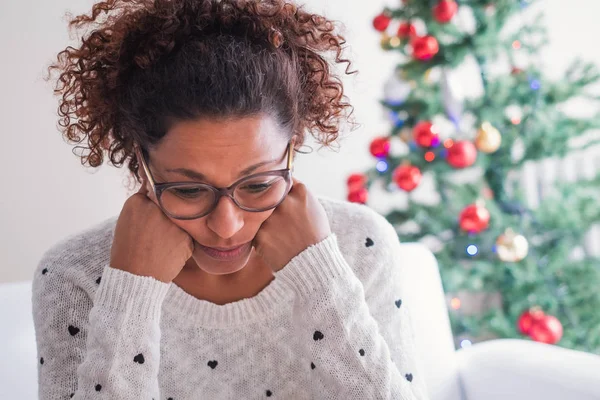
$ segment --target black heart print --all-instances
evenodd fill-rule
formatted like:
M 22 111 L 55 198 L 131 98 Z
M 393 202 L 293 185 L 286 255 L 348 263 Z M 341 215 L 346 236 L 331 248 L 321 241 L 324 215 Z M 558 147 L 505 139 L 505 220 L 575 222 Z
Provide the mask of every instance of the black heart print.
M 69 325 L 68 330 L 71 335 L 71 336 L 75 336 L 80 330 L 80 329 L 71 325 Z
M 95 386 L 95 390 L 97 391 L 100 391 L 102 387 L 100 384 L 98 384 Z
M 209 361 L 207 365 L 213 369 L 215 369 L 218 364 L 219 363 L 215 360 L 211 360 L 213 361 Z
M 413 378 L 413 375 L 410 373 L 405 375 L 406 379 L 410 382 L 412 382 Z
M 101 277 L 98 277 L 96 281 L 97 284 L 100 284 L 101 281 Z
M 370 238 L 366 238 L 366 242 L 365 245 L 366 247 L 370 247 L 374 245 L 374 243 L 372 239 Z
M 397 308 L 401 308 L 400 307 L 402 303 L 402 300 L 400 299 L 399 299 L 395 301 L 395 304 Z
M 324 335 L 319 331 L 315 331 L 313 337 L 313 338 L 315 341 L 320 340 L 324 338 Z
M 272 395 L 272 392 L 269 390 L 266 391 L 266 396 L 269 397 Z
M 45 275 L 47 273 L 48 269 L 46 268 L 45 267 L 42 271 L 42 274 Z
M 145 361 L 143 354 L 140 353 L 134 357 L 133 361 L 140 364 L 143 364 Z
M 312 361 L 311 363 L 311 369 L 315 369 L 316 367 L 314 363 Z
M 364 349 L 360 349 L 359 352 L 360 355 L 363 356 L 365 355 L 365 353 Z

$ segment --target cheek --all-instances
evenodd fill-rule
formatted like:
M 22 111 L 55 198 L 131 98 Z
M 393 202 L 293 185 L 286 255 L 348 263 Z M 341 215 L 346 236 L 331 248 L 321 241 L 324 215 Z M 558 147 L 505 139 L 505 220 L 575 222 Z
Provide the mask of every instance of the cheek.
M 246 229 L 252 230 L 254 234 L 258 231 L 262 224 L 271 216 L 275 209 L 263 212 L 259 213 L 248 213 L 251 214 L 245 221 Z
M 188 233 L 189 234 L 193 236 L 194 230 L 194 229 L 198 228 L 194 226 L 198 224 L 193 224 L 193 221 L 182 220 L 174 219 L 170 217 L 168 217 L 172 223 Z

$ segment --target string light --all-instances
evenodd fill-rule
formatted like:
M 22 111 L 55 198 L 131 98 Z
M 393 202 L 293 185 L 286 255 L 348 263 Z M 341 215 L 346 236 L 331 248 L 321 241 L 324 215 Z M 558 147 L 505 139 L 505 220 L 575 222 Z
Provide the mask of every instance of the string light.
M 431 162 L 435 159 L 435 154 L 432 152 L 430 151 L 425 153 L 424 157 L 426 161 Z
M 512 47 L 516 50 L 520 49 L 521 47 L 521 42 L 519 40 L 515 40 L 512 44 Z
M 534 79 L 530 81 L 530 86 L 532 90 L 536 91 L 540 89 L 541 85 L 540 81 L 536 79 Z
M 511 120 L 512 124 L 517 125 L 519 125 L 521 122 L 521 118 L 519 117 L 513 117 Z
M 461 305 L 461 300 L 458 298 L 453 298 L 451 301 L 451 307 L 455 310 L 456 310 L 460 309 Z
M 460 345 L 462 349 L 463 348 L 470 347 L 472 346 L 472 342 L 470 340 L 466 339 L 462 340 Z
M 391 120 L 395 126 L 395 127 L 400 128 L 405 124 L 405 118 L 403 118 L 403 116 L 398 113 L 394 111 L 390 111 L 389 115 Z M 388 101 L 388 104 L 392 105 L 398 105 L 403 103 L 405 101 L 401 101 L 394 103 Z
M 478 254 L 478 248 L 476 245 L 472 244 L 468 246 L 467 245 L 466 251 L 470 256 L 474 256 Z
M 383 173 L 383 172 L 387 171 L 388 167 L 388 163 L 384 160 L 377 161 L 376 168 L 378 171 Z
M 449 148 L 453 146 L 454 144 L 453 140 L 452 139 L 448 139 L 444 141 L 444 146 L 445 148 Z

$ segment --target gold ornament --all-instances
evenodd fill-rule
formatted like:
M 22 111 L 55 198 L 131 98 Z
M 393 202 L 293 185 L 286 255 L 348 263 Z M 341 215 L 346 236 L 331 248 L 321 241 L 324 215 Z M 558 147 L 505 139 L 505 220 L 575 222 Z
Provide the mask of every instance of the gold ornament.
M 518 262 L 522 260 L 527 256 L 529 247 L 527 239 L 523 236 L 515 233 L 512 229 L 508 228 L 505 232 L 498 237 L 496 243 L 496 251 L 500 260 L 506 262 Z
M 499 131 L 488 122 L 484 122 L 478 131 L 477 136 L 475 142 L 476 147 L 481 151 L 485 153 L 492 153 L 498 150 L 501 144 L 502 139 Z
M 432 83 L 431 72 L 432 74 L 432 68 L 429 68 L 425 71 L 424 76 L 424 81 L 429 84 Z
M 397 36 L 390 36 L 386 34 L 383 34 L 382 37 L 381 41 L 381 45 L 382 49 L 387 50 L 395 49 L 400 47 L 401 45 L 401 39 Z

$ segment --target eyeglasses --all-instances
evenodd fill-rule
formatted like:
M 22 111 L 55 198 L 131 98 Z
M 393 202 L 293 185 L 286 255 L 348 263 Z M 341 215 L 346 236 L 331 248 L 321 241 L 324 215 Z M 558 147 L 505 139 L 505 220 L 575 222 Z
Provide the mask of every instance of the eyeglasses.
M 286 148 L 287 158 L 287 167 L 284 169 L 264 172 L 250 175 L 240 179 L 227 188 L 218 188 L 208 184 L 191 182 L 156 183 L 151 174 L 139 144 L 135 143 L 134 148 L 149 181 L 160 206 L 165 214 L 174 219 L 187 220 L 200 218 L 207 215 L 215 209 L 221 197 L 226 196 L 232 199 L 235 204 L 243 210 L 251 212 L 263 212 L 277 207 L 285 198 L 292 186 L 292 167 L 294 148 L 294 139 L 292 139 Z

